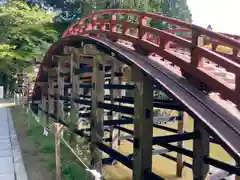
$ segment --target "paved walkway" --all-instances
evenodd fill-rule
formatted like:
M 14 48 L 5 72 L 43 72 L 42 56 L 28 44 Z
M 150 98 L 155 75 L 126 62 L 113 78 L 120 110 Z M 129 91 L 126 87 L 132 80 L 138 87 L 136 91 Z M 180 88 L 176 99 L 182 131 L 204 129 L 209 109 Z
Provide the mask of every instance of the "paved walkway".
M 1 106 L 0 111 L 0 180 L 28 180 L 27 176 L 26 171 L 24 166 L 20 149 L 17 138 L 10 111 L 6 108 Z

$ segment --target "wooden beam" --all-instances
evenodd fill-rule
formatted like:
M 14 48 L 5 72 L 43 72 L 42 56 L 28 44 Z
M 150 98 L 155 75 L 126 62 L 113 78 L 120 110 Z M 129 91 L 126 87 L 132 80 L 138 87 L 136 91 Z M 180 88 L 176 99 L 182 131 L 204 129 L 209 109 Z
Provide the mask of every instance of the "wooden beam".
M 118 66 L 116 59 L 115 61 L 112 61 L 111 78 L 109 82 L 111 84 L 121 84 L 121 79 L 117 77 L 115 77 L 115 72 L 120 72 L 118 71 L 122 69 Z M 114 149 L 118 149 L 119 141 L 120 141 L 119 136 L 120 134 L 118 129 L 114 129 L 112 125 L 110 133 L 111 143 L 111 147 Z M 111 104 L 121 105 L 119 104 L 121 103 L 117 103 L 113 100 L 116 98 L 121 98 L 121 90 L 118 90 L 110 89 L 110 98 Z M 109 116 L 109 120 L 113 120 L 120 119 L 120 113 L 112 111 L 111 115 Z
M 234 164 L 238 167 L 240 167 L 239 163 L 236 163 L 235 160 L 233 160 Z M 240 176 L 236 175 L 235 176 L 235 180 L 240 180 Z
M 153 84 L 149 77 L 145 74 L 137 67 L 134 64 L 131 68 L 131 77 L 134 82 L 136 87 L 134 91 L 134 146 L 133 169 L 133 180 L 144 180 L 144 172 L 148 171 L 151 172 L 152 166 L 152 148 L 153 126 Z
M 194 120 L 194 132 L 195 132 L 199 133 L 200 137 L 201 138 L 195 139 L 193 141 L 193 179 L 196 180 L 205 180 L 205 179 L 207 176 L 209 169 L 209 165 L 204 163 L 204 158 L 205 156 L 209 156 L 210 138 L 208 133 L 206 131 L 204 125 L 201 121 L 197 120 Z
M 64 96 L 64 80 L 60 75 L 60 74 L 64 68 L 62 62 L 59 61 L 58 63 L 57 74 L 58 72 L 57 80 L 58 84 L 57 95 L 57 121 L 60 119 L 63 120 L 64 115 L 62 99 L 61 101 L 60 96 Z M 60 147 L 60 141 L 62 128 L 61 124 L 57 122 L 57 123 L 55 123 L 55 146 L 56 164 L 56 180 L 61 180 L 61 164 Z
M 102 153 L 98 148 L 96 144 L 97 143 L 101 143 L 103 142 L 104 128 L 103 124 L 104 116 L 104 110 L 99 108 L 98 107 L 98 102 L 104 102 L 104 67 L 100 62 L 100 58 L 104 58 L 100 56 L 96 56 L 94 59 L 93 67 L 92 84 L 93 85 L 92 92 L 92 102 L 91 123 L 91 158 L 92 156 L 91 164 L 92 168 L 96 170 L 100 173 L 102 174 Z
M 180 117 L 181 115 L 181 120 L 178 120 L 177 123 L 177 128 L 178 134 L 180 134 L 184 133 L 184 124 L 188 119 L 188 114 L 185 112 L 180 111 L 179 114 Z M 183 155 L 181 153 L 177 153 L 177 160 L 176 175 L 178 177 L 182 177 L 182 171 L 184 166 L 183 161 Z M 177 143 L 178 147 L 183 148 L 184 146 L 184 142 L 182 141 L 180 141 Z
M 47 114 L 45 112 L 48 112 L 47 103 L 48 103 L 47 100 L 46 95 L 45 97 L 42 93 L 42 96 L 41 101 L 42 99 L 41 107 L 44 112 L 42 112 L 41 115 L 40 119 L 44 122 L 48 121 L 47 120 Z
M 73 53 L 74 53 L 78 54 L 83 52 L 83 49 L 81 48 L 77 48 L 70 46 L 65 46 L 64 49 L 64 54 L 69 55 Z
M 125 65 L 123 65 L 122 68 L 123 76 L 123 80 L 126 82 L 131 82 L 131 78 L 132 80 L 131 75 L 131 68 L 129 66 Z
M 43 66 L 43 70 L 46 72 L 52 73 L 56 73 L 58 69 L 57 68 L 57 67 L 48 68 L 48 67 Z
M 60 143 L 61 137 L 62 125 L 58 123 L 53 124 L 55 125 L 55 151 L 56 167 L 56 180 L 61 180 L 61 160 Z
M 48 86 L 48 82 L 36 82 L 36 85 L 40 87 L 44 86 Z
M 83 45 L 83 53 L 89 55 L 100 55 L 103 54 L 99 51 L 98 50 L 95 45 L 89 44 L 85 44 L 87 45 Z
M 61 61 L 60 62 L 64 63 L 70 61 L 70 56 L 68 55 L 60 55 L 62 56 L 57 55 L 53 55 L 52 58 L 53 61 L 57 62 Z
M 73 53 L 71 53 L 70 63 L 71 75 L 71 81 L 72 85 L 71 94 L 70 104 L 71 108 L 70 115 L 70 124 L 73 124 L 75 126 L 79 118 L 78 117 L 78 109 L 79 105 L 74 102 L 74 99 L 78 96 L 79 86 L 79 79 L 78 81 L 79 76 L 74 73 L 75 68 L 79 68 L 79 61 L 77 57 L 77 54 Z
M 51 96 L 53 94 L 55 94 L 54 81 L 54 79 L 51 75 L 51 73 L 49 73 L 48 80 L 48 111 L 50 114 L 54 113 L 55 109 L 54 111 L 54 103 L 53 99 L 54 100 Z M 48 119 L 45 123 L 46 127 L 48 127 L 50 120 L 51 122 L 51 118 L 48 114 Z
M 79 68 L 80 66 L 80 64 L 87 64 L 91 66 L 93 65 L 93 62 L 94 56 L 81 53 L 79 54 L 77 54 L 78 60 L 77 64 L 78 63 L 76 67 Z M 80 84 L 84 84 L 87 82 L 83 80 L 80 80 L 80 77 L 83 77 L 87 75 L 84 73 L 80 73 L 77 82 L 78 86 Z M 78 91 L 79 94 L 84 95 L 82 94 L 86 95 L 88 95 L 83 93 L 87 93 L 85 92 L 90 93 L 92 92 L 90 90 L 86 91 L 87 90 L 83 88 L 79 88 Z M 80 122 L 79 120 L 80 124 L 79 122 L 79 127 L 80 129 L 84 128 L 84 126 L 86 123 L 85 119 L 82 119 L 82 117 Z M 86 107 L 85 105 L 79 104 L 78 105 L 78 109 Z M 80 113 L 85 113 L 85 108 L 82 112 L 81 110 Z M 91 72 L 90 75 L 92 74 Z M 85 99 L 84 97 L 83 99 Z

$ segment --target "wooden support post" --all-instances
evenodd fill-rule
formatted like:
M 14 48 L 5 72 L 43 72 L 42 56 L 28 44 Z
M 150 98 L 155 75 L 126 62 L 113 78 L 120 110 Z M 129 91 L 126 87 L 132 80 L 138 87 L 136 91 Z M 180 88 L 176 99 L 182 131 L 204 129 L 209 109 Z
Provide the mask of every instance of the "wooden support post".
M 180 111 L 179 114 L 180 117 L 181 115 L 181 120 L 178 120 L 177 122 L 177 126 L 178 134 L 180 134 L 184 133 L 184 123 L 185 121 L 185 124 L 188 119 L 188 114 L 185 112 Z M 183 163 L 183 155 L 181 153 L 177 153 L 177 163 L 176 176 L 178 177 L 182 177 L 182 171 L 184 166 Z M 178 147 L 183 148 L 184 144 L 183 141 L 180 141 L 177 143 Z
M 61 132 L 61 125 L 59 123 L 55 123 L 55 150 L 56 166 L 56 180 L 61 180 L 61 163 L 60 148 Z
M 48 115 L 45 113 L 48 113 L 47 102 L 48 104 L 47 99 L 45 95 L 42 95 L 42 108 L 41 106 L 42 110 L 42 117 L 41 117 L 43 122 L 46 122 L 47 118 Z
M 53 94 L 54 94 L 54 79 L 51 75 L 51 73 L 49 73 L 48 78 L 48 112 L 51 113 L 48 115 L 48 119 L 45 123 L 45 125 L 47 128 L 51 119 L 50 115 L 51 114 L 54 113 L 54 101 L 53 97 L 50 96 Z
M 79 68 L 84 64 L 92 63 L 93 59 L 93 57 L 89 56 L 90 57 L 86 57 L 86 54 L 82 53 L 78 53 L 78 57 L 77 68 Z M 77 79 L 78 84 L 81 83 L 81 84 L 85 84 L 85 83 L 89 84 L 91 82 L 87 82 L 84 80 L 79 80 L 80 77 L 86 77 L 86 73 L 81 73 L 79 76 L 78 81 Z M 87 90 L 83 88 L 78 88 L 78 93 L 82 95 L 87 95 L 89 94 L 85 94 L 88 90 L 88 93 L 92 92 L 91 91 L 87 89 Z M 84 128 L 85 122 L 82 120 L 86 120 L 84 118 L 80 118 L 79 121 L 79 127 L 80 129 Z M 85 107 L 86 109 L 86 105 L 79 104 L 77 108 L 83 108 Z M 84 113 L 86 112 L 85 109 L 81 111 L 80 112 L 80 113 Z M 81 50 L 84 51 L 84 48 Z M 84 97 L 83 99 L 85 99 Z
M 62 72 L 63 67 L 61 62 L 58 62 L 57 80 L 58 87 L 57 92 L 57 120 L 58 122 L 60 118 L 62 121 L 64 116 L 63 107 L 63 102 L 59 99 L 61 98 L 59 97 L 64 95 L 64 83 L 63 79 L 60 75 L 61 70 Z M 61 180 L 61 162 L 60 149 L 60 145 L 61 131 L 62 127 L 60 123 L 56 122 L 58 123 L 55 123 L 55 146 L 56 164 L 56 180 Z
M 122 64 L 122 66 L 120 63 L 121 68 L 119 69 L 119 73 L 120 71 L 123 75 L 122 77 L 118 77 L 119 79 L 119 84 L 121 84 L 125 85 L 127 81 L 128 82 L 131 82 L 131 67 L 127 66 Z M 121 89 L 120 94 L 121 99 L 123 96 L 126 96 L 126 90 L 122 90 Z M 118 137 L 124 136 L 125 133 L 121 131 L 118 131 Z M 121 145 L 121 141 L 119 137 L 118 142 L 119 147 Z M 119 103 L 119 105 L 122 105 L 122 103 Z M 125 125 L 121 125 L 119 126 L 123 126 Z
M 75 104 L 74 100 L 77 96 L 77 91 L 79 86 L 78 85 L 78 75 L 75 74 L 75 68 L 78 68 L 78 64 L 77 60 L 78 61 L 75 53 L 72 53 L 70 56 L 70 64 L 71 62 L 70 66 L 71 70 L 70 68 L 71 74 L 71 81 L 72 87 L 71 92 L 70 107 L 71 105 L 70 116 L 70 124 L 75 124 L 76 121 L 77 123 L 78 118 L 78 114 L 76 102 Z
M 121 84 L 121 82 L 120 78 L 116 77 L 115 76 L 115 72 L 119 72 L 120 69 L 118 65 L 117 60 L 116 61 L 112 61 L 111 78 L 109 82 L 111 84 Z M 119 136 L 119 130 L 112 127 L 111 128 L 110 134 L 111 142 L 111 147 L 114 149 L 118 149 L 119 141 L 120 141 Z M 110 89 L 110 96 L 111 104 L 121 104 L 119 103 L 115 103 L 114 100 L 114 99 L 118 97 L 119 99 L 121 96 L 121 91 L 123 90 L 116 90 Z M 112 111 L 110 116 L 109 117 L 110 120 L 120 119 L 120 114 L 116 112 Z
M 237 164 L 233 158 L 233 164 L 238 167 L 240 167 L 239 164 L 238 162 Z M 236 175 L 235 176 L 235 180 L 240 180 L 240 176 Z
M 131 67 L 132 77 L 131 75 L 133 81 L 137 83 L 135 84 L 134 97 L 134 145 L 133 168 L 133 180 L 144 180 L 144 171 L 151 171 L 152 167 L 152 148 L 153 126 L 153 83 L 137 66 Z
M 210 140 L 209 135 L 206 131 L 204 125 L 201 121 L 197 120 L 195 120 L 194 123 L 194 132 L 195 132 L 199 133 L 200 137 L 201 138 L 195 139 L 193 141 L 193 179 L 196 180 L 205 180 L 205 179 L 207 176 L 209 169 L 209 165 L 204 163 L 204 158 L 205 156 L 209 156 Z
M 57 75 L 58 73 L 57 80 L 58 87 L 57 90 L 57 117 L 59 121 L 59 119 L 63 120 L 64 116 L 63 106 L 63 102 L 60 98 L 60 96 L 64 96 L 64 80 L 60 75 L 61 72 L 64 72 L 64 68 L 62 62 L 58 62 L 58 70 Z
M 98 102 L 104 102 L 104 66 L 100 63 L 100 59 L 104 57 L 100 55 L 96 55 L 94 58 L 93 66 L 92 85 L 93 86 L 92 91 L 92 101 L 91 122 L 91 153 L 92 157 L 91 164 L 92 168 L 96 170 L 100 173 L 102 174 L 102 153 L 97 147 L 96 143 L 102 143 L 102 141 L 104 133 L 103 125 L 104 115 L 104 110 L 98 108 Z
M 38 116 L 40 120 L 41 122 L 43 118 L 43 111 L 42 113 L 43 103 L 43 94 L 41 91 L 41 99 L 38 105 Z
M 202 67 L 203 65 L 203 60 L 202 56 L 200 56 L 198 52 L 195 51 L 195 48 L 194 48 L 191 51 L 191 64 L 195 67 Z M 193 31 L 192 34 L 192 45 L 195 47 L 195 46 L 199 46 L 200 47 L 204 46 L 203 36 L 202 38 L 200 33 L 199 35 L 199 32 L 195 31 Z
M 39 119 L 40 121 L 42 117 L 42 111 L 40 110 L 42 103 L 42 99 L 41 101 L 40 100 L 37 104 L 38 111 L 37 112 L 37 116 Z M 41 100 L 42 98 L 42 97 L 41 95 Z

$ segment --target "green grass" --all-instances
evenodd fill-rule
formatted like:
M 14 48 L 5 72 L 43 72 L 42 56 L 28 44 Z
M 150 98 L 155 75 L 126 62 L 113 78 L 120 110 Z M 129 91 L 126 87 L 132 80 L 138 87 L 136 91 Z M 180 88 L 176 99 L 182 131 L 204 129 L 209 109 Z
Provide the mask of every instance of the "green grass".
M 49 171 L 49 172 L 53 172 L 53 179 L 55 179 L 55 147 L 54 138 L 53 134 L 49 133 L 47 137 L 43 135 L 43 127 L 36 121 L 35 121 L 33 117 L 27 115 L 26 110 L 19 106 L 16 106 L 11 109 L 12 114 L 14 122 L 15 120 L 20 121 L 27 124 L 30 122 L 29 127 L 27 134 L 27 136 L 33 140 L 36 145 L 36 148 L 40 150 L 40 152 L 38 155 L 43 163 L 45 164 Z M 83 180 L 87 179 L 86 172 L 80 165 L 76 158 L 64 144 L 61 144 L 61 163 L 62 179 L 65 180 Z M 27 123 L 25 122 L 28 121 Z

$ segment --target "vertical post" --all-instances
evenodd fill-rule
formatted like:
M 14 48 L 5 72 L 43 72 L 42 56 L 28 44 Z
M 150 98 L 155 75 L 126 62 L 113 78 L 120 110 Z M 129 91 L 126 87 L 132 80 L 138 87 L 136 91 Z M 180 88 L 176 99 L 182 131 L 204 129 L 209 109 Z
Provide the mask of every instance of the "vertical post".
M 240 180 L 240 176 L 236 175 L 235 176 L 235 180 Z M 234 161 L 236 160 L 233 160 L 235 166 L 239 167 L 239 164 Z
M 42 117 L 41 117 L 44 123 L 45 121 L 46 123 L 48 110 L 47 105 L 47 101 L 46 94 L 42 93 L 42 108 L 41 106 L 42 110 Z M 42 86 L 43 89 L 45 86 Z
M 180 134 L 184 133 L 184 122 L 186 122 L 188 118 L 188 114 L 186 112 L 180 111 L 179 114 L 180 117 L 181 115 L 181 120 L 178 120 L 177 123 L 178 123 L 177 126 L 178 134 Z M 177 163 L 176 176 L 178 177 L 182 177 L 182 171 L 184 166 L 183 163 L 183 155 L 181 153 L 177 153 Z M 177 143 L 178 147 L 183 148 L 184 144 L 183 141 L 180 141 Z
M 91 64 L 93 60 L 93 56 L 89 55 L 87 55 L 85 51 L 86 51 L 84 47 L 83 49 L 80 50 L 84 52 L 79 52 L 82 53 L 78 55 L 79 59 L 79 61 L 77 63 L 78 68 L 82 68 L 89 67 L 89 64 Z M 78 81 L 82 84 L 87 84 L 91 83 L 91 79 L 85 80 L 84 81 L 84 77 L 89 76 L 93 73 L 81 72 L 80 73 Z M 83 88 L 79 88 L 78 91 L 81 95 L 88 95 L 89 92 L 90 94 L 90 90 Z M 80 105 L 82 104 L 78 105 L 78 108 L 81 109 L 80 113 L 85 113 L 87 108 L 86 109 L 86 105 Z M 84 127 L 85 122 L 83 121 L 86 119 L 81 117 L 80 120 L 79 127 L 80 129 Z M 85 97 L 81 97 L 84 99 L 85 99 Z
M 152 167 L 152 147 L 153 125 L 153 84 L 151 80 L 136 66 L 132 66 L 131 69 L 132 74 L 132 79 L 135 83 L 134 98 L 134 145 L 133 168 L 133 180 L 144 180 L 144 171 L 151 171 Z
M 122 75 L 120 78 L 119 76 L 119 80 L 120 84 L 126 85 L 124 84 L 133 82 L 131 80 L 131 67 L 130 67 L 127 65 L 122 65 L 120 70 L 118 71 L 122 73 Z M 127 90 L 123 89 L 125 90 L 121 90 L 120 95 L 121 96 L 119 97 L 128 96 L 129 93 L 127 93 Z M 117 131 L 119 132 L 118 135 L 120 137 L 120 136 L 124 136 L 125 133 L 121 131 Z M 120 138 L 119 137 L 118 143 L 119 146 L 121 143 L 121 142 Z M 120 106 L 123 103 L 119 103 Z M 124 127 L 124 125 L 119 125 L 122 126 Z M 133 119 L 133 116 L 132 117 Z
M 206 131 L 204 125 L 201 121 L 197 120 L 195 120 L 194 123 L 194 132 L 195 132 L 199 133 L 200 137 L 201 138 L 195 139 L 193 141 L 193 179 L 196 180 L 205 180 L 209 170 L 209 165 L 204 163 L 204 158 L 205 156 L 209 156 L 209 150 L 210 144 L 209 135 Z
M 55 123 L 55 150 L 56 166 L 56 180 L 61 180 L 61 165 L 60 150 L 60 142 L 61 128 L 59 123 Z
M 71 76 L 71 81 L 72 87 L 71 92 L 70 107 L 71 105 L 70 116 L 70 124 L 74 123 L 72 124 L 76 125 L 75 124 L 78 119 L 78 115 L 77 106 L 74 100 L 77 96 L 79 86 L 78 81 L 78 75 L 76 75 L 75 70 L 77 68 L 79 68 L 78 64 L 79 66 L 78 60 L 75 53 L 73 51 L 70 56 L 70 60 Z
M 53 105 L 54 105 L 53 102 L 54 101 L 51 95 L 54 94 L 54 81 L 53 77 L 52 77 L 50 72 L 49 71 L 48 80 L 48 113 L 49 111 L 47 122 L 46 120 L 45 124 L 47 128 L 49 124 L 49 122 L 51 119 L 50 114 L 54 112 Z
M 196 67 L 202 67 L 203 65 L 203 60 L 202 56 L 199 55 L 194 49 L 194 47 L 192 51 L 191 49 L 191 63 L 194 67 L 198 68 Z M 192 33 L 192 44 L 195 48 L 195 46 L 200 46 L 201 48 L 204 44 L 203 39 L 204 38 L 200 36 L 202 35 L 198 33 L 200 32 L 194 31 Z
M 114 149 L 118 149 L 119 135 L 119 130 L 112 127 L 111 128 L 110 134 L 111 140 L 111 147 Z M 111 75 L 110 84 L 121 84 L 120 78 L 115 77 L 115 72 L 118 72 L 120 68 L 117 66 L 117 62 L 113 60 L 112 63 Z M 110 89 L 110 96 L 111 104 L 117 104 L 114 101 L 114 99 L 118 97 L 120 98 L 121 94 L 121 90 L 116 90 Z M 120 118 L 120 114 L 116 112 L 112 111 L 111 110 L 111 115 L 109 117 L 110 121 L 111 120 L 119 119 Z
M 61 129 L 61 125 L 58 121 L 64 117 L 63 108 L 63 103 L 59 97 L 64 95 L 64 83 L 63 79 L 60 75 L 60 74 L 62 70 L 63 66 L 61 61 L 58 62 L 57 77 L 57 82 L 58 86 L 57 93 L 57 121 L 55 124 L 55 146 L 56 164 L 56 180 L 61 180 L 61 164 L 60 147 Z
M 98 108 L 98 103 L 100 102 L 104 102 L 104 68 L 103 64 L 100 63 L 100 58 L 104 58 L 100 55 L 97 55 L 94 57 L 93 64 L 92 87 L 92 101 L 91 122 L 91 153 L 92 155 L 91 166 L 100 173 L 102 174 L 102 152 L 98 149 L 97 144 L 98 143 L 102 143 L 102 140 L 104 132 L 103 126 L 104 114 L 104 110 Z

